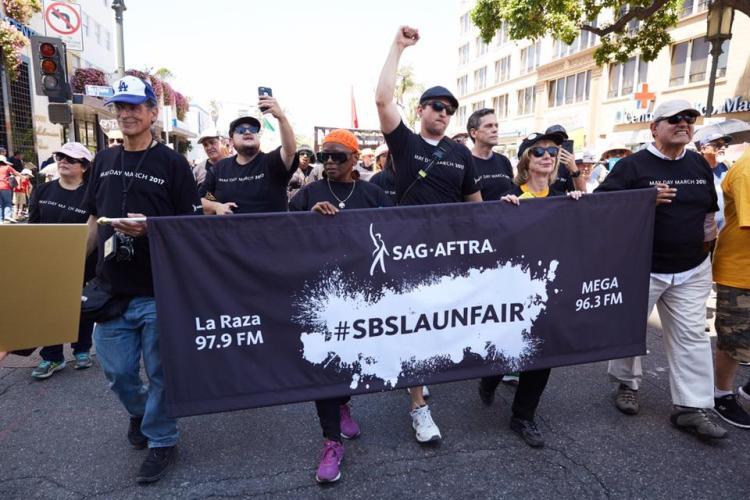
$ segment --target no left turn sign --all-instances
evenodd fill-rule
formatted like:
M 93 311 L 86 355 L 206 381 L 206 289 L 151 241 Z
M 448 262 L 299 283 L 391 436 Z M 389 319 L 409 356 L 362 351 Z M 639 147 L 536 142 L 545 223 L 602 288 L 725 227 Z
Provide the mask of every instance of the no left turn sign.
M 81 26 L 82 17 L 80 5 L 57 1 L 45 1 L 44 18 L 47 35 L 61 38 L 65 42 L 68 50 L 83 50 L 83 40 Z

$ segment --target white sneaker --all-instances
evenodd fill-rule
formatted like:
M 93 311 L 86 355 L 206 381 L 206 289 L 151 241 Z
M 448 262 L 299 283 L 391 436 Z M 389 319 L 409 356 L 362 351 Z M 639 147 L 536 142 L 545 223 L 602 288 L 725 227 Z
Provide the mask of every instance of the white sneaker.
M 426 405 L 410 412 L 412 419 L 412 425 L 415 431 L 416 440 L 421 443 L 433 442 L 441 440 L 441 435 L 439 429 L 432 419 L 429 407 Z
M 427 385 L 426 387 L 426 385 L 422 387 L 423 393 L 423 399 L 428 399 L 430 396 L 430 392 Z M 410 392 L 410 388 L 406 388 L 407 392 Z

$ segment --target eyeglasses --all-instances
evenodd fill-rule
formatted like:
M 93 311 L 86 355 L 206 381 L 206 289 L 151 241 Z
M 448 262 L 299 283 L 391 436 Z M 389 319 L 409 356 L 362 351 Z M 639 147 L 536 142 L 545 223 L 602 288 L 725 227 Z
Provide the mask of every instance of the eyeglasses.
M 695 123 L 697 117 L 692 114 L 677 114 L 669 117 L 661 118 L 656 121 L 662 121 L 666 120 L 669 124 L 674 125 L 679 124 L 683 119 L 687 124 L 691 125 Z
M 349 153 L 335 152 L 328 152 L 322 151 L 317 153 L 316 157 L 318 162 L 324 164 L 330 160 L 335 163 L 340 164 L 346 161 L 349 157 Z
M 709 145 L 718 150 L 721 149 L 728 147 L 728 143 L 721 141 L 717 141 L 715 142 L 710 142 L 706 145 Z
M 430 106 L 433 110 L 439 113 L 445 110 L 447 115 L 451 116 L 455 114 L 456 108 L 450 105 L 446 104 L 441 101 L 433 100 L 435 101 L 428 101 L 424 104 L 427 106 Z
M 56 162 L 66 161 L 66 162 L 71 164 L 74 163 L 81 163 L 83 162 L 79 159 L 74 158 L 69 156 L 62 153 L 55 153 L 54 158 Z
M 247 133 L 256 134 L 260 131 L 259 127 L 252 125 L 250 126 L 242 126 L 235 128 L 234 133 L 243 135 Z
M 559 148 L 556 146 L 544 147 L 539 146 L 530 148 L 530 152 L 534 157 L 538 158 L 542 158 L 546 152 L 552 157 L 556 157 L 559 152 Z

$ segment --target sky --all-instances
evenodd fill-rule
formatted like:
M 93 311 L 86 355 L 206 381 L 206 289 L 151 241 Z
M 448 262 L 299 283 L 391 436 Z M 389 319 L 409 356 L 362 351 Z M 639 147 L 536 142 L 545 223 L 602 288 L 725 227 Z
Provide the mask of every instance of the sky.
M 138 69 L 167 67 L 174 74 L 173 87 L 207 109 L 211 100 L 247 103 L 256 103 L 258 86 L 270 87 L 290 119 L 298 135 L 313 137 L 313 125 L 350 127 L 350 93 L 353 86 L 360 128 L 379 128 L 373 95 L 381 68 L 398 27 L 405 24 L 419 29 L 421 38 L 417 45 L 406 50 L 400 63 L 413 65 L 416 81 L 427 87 L 440 84 L 454 89 L 458 28 L 458 2 L 454 0 L 336 0 L 314 1 L 305 0 L 183 1 L 126 0 L 127 9 L 124 15 L 125 67 Z M 220 123 L 233 118 L 221 116 Z

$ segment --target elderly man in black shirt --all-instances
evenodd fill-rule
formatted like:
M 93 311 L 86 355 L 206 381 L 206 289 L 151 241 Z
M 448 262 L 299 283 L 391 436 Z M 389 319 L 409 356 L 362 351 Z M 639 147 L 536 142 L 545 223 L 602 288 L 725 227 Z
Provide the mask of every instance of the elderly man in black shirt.
M 675 407 L 670 420 L 676 427 L 693 432 L 701 437 L 714 439 L 726 437 L 727 431 L 708 419 L 707 410 L 714 407 L 712 350 L 710 340 L 705 331 L 705 306 L 712 284 L 711 263 L 705 243 L 717 237 L 714 215 L 718 208 L 710 167 L 700 155 L 684 148 L 692 140 L 694 123 L 699 113 L 686 100 L 666 101 L 655 109 L 651 130 L 654 140 L 647 148 L 620 160 L 596 191 L 608 191 L 657 187 L 657 198 L 651 276 L 649 292 L 649 312 L 656 306 L 662 323 L 669 370 L 672 401 Z M 639 411 L 638 392 L 642 377 L 640 357 L 609 361 L 609 377 L 618 384 L 616 407 L 624 413 L 635 414 Z

